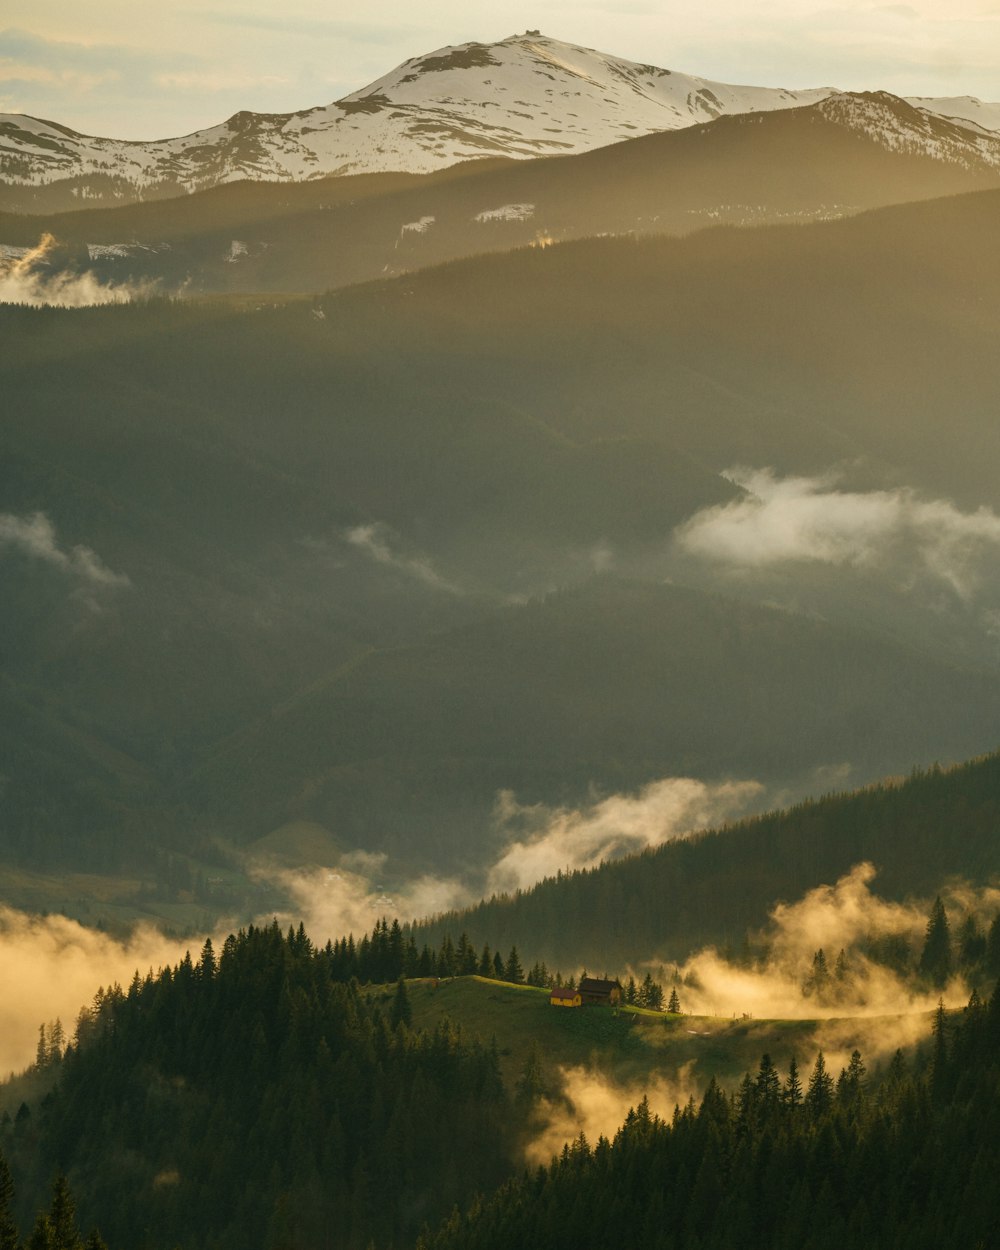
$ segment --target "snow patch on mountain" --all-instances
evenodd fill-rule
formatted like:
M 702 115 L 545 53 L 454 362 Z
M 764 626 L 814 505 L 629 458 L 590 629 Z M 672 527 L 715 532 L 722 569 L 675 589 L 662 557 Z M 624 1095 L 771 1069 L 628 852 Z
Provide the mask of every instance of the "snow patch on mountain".
M 470 43 L 448 47 L 408 61 L 375 82 L 333 104 L 286 115 L 239 113 L 220 125 L 179 138 L 140 143 L 85 136 L 58 124 L 20 115 L 0 116 L 0 154 L 7 183 L 38 185 L 69 178 L 83 180 L 78 195 L 129 198 L 152 186 L 191 190 L 244 178 L 297 180 L 332 174 L 390 171 L 428 172 L 471 158 L 499 155 L 517 159 L 587 150 L 637 135 L 695 125 L 720 115 L 797 107 L 826 97 L 830 89 L 798 91 L 721 84 L 629 61 L 530 32 L 489 44 Z M 99 193 L 85 183 L 101 179 Z
M 528 31 L 491 44 L 469 43 L 446 47 L 408 61 L 368 86 L 331 104 L 289 114 L 238 113 L 222 124 L 182 137 L 140 143 L 85 136 L 62 125 L 18 114 L 0 115 L 0 163 L 5 184 L 26 187 L 66 182 L 72 197 L 83 200 L 134 200 L 151 192 L 180 193 L 241 179 L 301 180 L 328 175 L 392 171 L 431 172 L 464 160 L 493 156 L 517 159 L 583 151 L 644 134 L 693 126 L 724 115 L 799 108 L 837 95 L 832 88 L 792 90 L 723 84 L 620 58 Z M 914 110 L 953 118 L 953 127 L 985 137 L 1000 132 L 1000 106 L 964 97 L 941 100 L 913 99 Z
M 533 217 L 536 205 L 528 203 L 516 203 L 504 205 L 494 209 L 481 211 L 475 215 L 474 220 L 479 223 L 498 221 L 525 221 Z
M 1000 170 L 1000 135 L 948 120 L 917 107 L 902 99 L 883 92 L 868 93 L 843 93 L 830 96 L 816 107 L 831 122 L 864 134 L 889 151 L 919 156 L 926 156 L 972 169 L 986 165 Z
M 918 108 L 972 128 L 1000 134 L 1000 102 L 992 103 L 981 101 L 973 96 L 932 98 L 926 97 L 906 97 L 907 102 Z

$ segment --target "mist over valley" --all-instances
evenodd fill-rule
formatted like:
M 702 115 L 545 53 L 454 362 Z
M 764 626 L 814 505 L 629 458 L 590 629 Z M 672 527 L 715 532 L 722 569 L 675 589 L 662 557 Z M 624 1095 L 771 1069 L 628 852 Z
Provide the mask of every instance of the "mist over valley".
M 996 397 L 1000 392 L 1000 105 L 884 92 L 729 87 L 528 32 L 422 55 L 335 104 L 282 116 L 245 113 L 187 139 L 126 145 L 11 112 L 0 124 L 0 970 L 0 1241 L 18 1248 L 121 1247 L 496 1250 L 522 1245 L 613 1246 L 625 1225 L 657 1248 L 985 1245 L 996 1222 L 996 1042 L 1000 1035 L 1000 493 Z

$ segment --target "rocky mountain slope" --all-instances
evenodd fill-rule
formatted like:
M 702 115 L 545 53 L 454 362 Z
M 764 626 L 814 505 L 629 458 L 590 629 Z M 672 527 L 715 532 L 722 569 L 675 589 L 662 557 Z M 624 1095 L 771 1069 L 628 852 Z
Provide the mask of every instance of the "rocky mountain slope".
M 694 125 L 723 115 L 786 109 L 817 102 L 833 93 L 831 88 L 792 90 L 722 84 L 652 66 L 638 64 L 527 31 L 492 44 L 464 43 L 411 59 L 382 78 L 335 103 L 281 116 L 241 112 L 219 125 L 184 137 L 145 142 L 130 142 L 81 135 L 60 124 L 20 115 L 0 116 L 3 194 L 0 207 L 25 212 L 74 207 L 93 201 L 125 201 L 181 193 L 244 178 L 298 180 L 333 174 L 393 171 L 430 172 L 469 159 L 496 155 L 518 159 L 588 150 L 633 136 Z M 920 100 L 920 109 L 948 116 L 978 135 L 1000 127 L 1000 107 L 950 98 L 938 109 L 934 100 Z

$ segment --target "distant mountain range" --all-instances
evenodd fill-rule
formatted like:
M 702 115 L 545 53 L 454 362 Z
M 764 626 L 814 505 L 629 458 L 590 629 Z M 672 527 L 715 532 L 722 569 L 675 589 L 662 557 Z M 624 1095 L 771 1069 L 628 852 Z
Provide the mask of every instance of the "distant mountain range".
M 0 214 L 0 267 L 26 255 L 47 232 L 63 244 L 63 252 L 38 259 L 72 273 L 87 270 L 103 285 L 150 284 L 160 293 L 259 292 L 316 292 L 487 252 L 598 235 L 685 234 L 708 225 L 804 222 L 847 216 L 869 208 L 1000 186 L 1000 135 L 982 134 L 922 111 L 896 96 L 872 93 L 832 95 L 816 103 L 764 113 L 745 113 L 628 140 L 569 156 L 470 161 L 430 174 L 375 174 L 319 179 L 296 184 L 245 181 L 167 200 L 42 215 Z
M 792 90 L 723 84 L 625 60 L 528 31 L 491 44 L 470 43 L 447 47 L 407 61 L 377 81 L 333 103 L 290 114 L 238 113 L 218 126 L 183 137 L 144 142 L 88 137 L 60 124 L 17 114 L 0 115 L 1 207 L 14 211 L 50 211 L 102 202 L 126 202 L 188 192 L 242 179 L 298 181 L 325 176 L 393 171 L 426 173 L 480 157 L 528 158 L 581 152 L 652 132 L 682 129 L 731 114 L 761 113 L 800 107 L 838 95 L 832 87 Z M 958 149 L 992 153 L 1000 130 L 1000 105 L 962 98 L 910 100 L 922 119 L 945 118 L 965 134 L 951 139 Z M 890 128 L 884 135 L 889 146 L 910 148 L 912 138 Z M 881 131 L 885 119 L 873 114 L 873 125 Z
M 86 867 L 132 861 L 152 844 L 202 849 L 216 834 L 244 844 L 292 820 L 317 821 L 342 841 L 420 870 L 472 865 L 495 850 L 494 796 L 510 788 L 523 804 L 575 805 L 673 774 L 813 787 L 831 766 L 850 782 L 995 748 L 1000 738 L 996 621 L 1000 598 L 996 324 L 1000 305 L 1000 188 L 793 227 L 703 229 L 686 237 L 604 238 L 478 257 L 309 299 L 175 300 L 84 310 L 0 307 L 2 423 L 0 534 L 5 607 L 0 624 L 0 861 Z M 769 467 L 781 493 L 763 496 L 729 467 Z M 679 545 L 695 517 L 717 548 Z

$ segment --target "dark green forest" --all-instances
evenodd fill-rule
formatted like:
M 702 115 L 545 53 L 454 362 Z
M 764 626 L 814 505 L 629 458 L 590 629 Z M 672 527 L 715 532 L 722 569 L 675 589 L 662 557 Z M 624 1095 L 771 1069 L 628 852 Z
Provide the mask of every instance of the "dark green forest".
M 75 1045 L 46 1059 L 59 1069 L 53 1092 L 3 1125 L 3 1143 L 16 1189 L 21 1228 L 27 1228 L 57 1172 L 67 1175 L 85 1228 L 97 1223 L 110 1245 L 136 1249 L 310 1246 L 363 1250 L 373 1239 L 380 1246 L 411 1244 L 419 1229 L 500 1183 L 514 1167 L 517 1121 L 489 1044 L 462 1037 L 456 1025 L 418 1034 L 408 1029 L 405 989 L 386 1013 L 360 995 L 356 984 L 336 980 L 328 951 L 314 949 L 304 933 L 268 927 L 230 937 L 216 957 L 209 944 L 196 960 L 100 993 L 78 1021 Z
M 520 1150 L 545 1122 L 547 1085 L 531 1059 L 514 1088 L 504 1088 L 495 1047 L 464 1036 L 454 1022 L 416 1031 L 404 979 L 391 995 L 367 996 L 346 973 L 344 942 L 317 950 L 301 928 L 284 933 L 275 925 L 243 931 L 170 969 L 100 992 L 80 1016 L 72 1043 L 41 1042 L 34 1075 L 47 1077 L 52 1089 L 0 1125 L 0 1232 L 5 1250 L 18 1250 L 18 1228 L 31 1231 L 28 1250 L 82 1250 L 79 1229 L 98 1226 L 111 1248 L 328 1246 L 332 1250 L 522 1246 L 619 1246 L 623 1228 L 655 1246 L 887 1249 L 898 1246 L 987 1246 L 1000 1209 L 993 1177 L 998 1162 L 1000 993 L 984 1003 L 975 992 L 964 1012 L 936 1014 L 932 1033 L 918 1049 L 870 1072 L 858 1050 L 837 1077 L 819 1052 L 779 1073 L 769 1055 L 731 1091 L 711 1081 L 704 1095 L 661 1122 L 644 1101 L 629 1112 L 613 1141 L 576 1139 L 549 1166 L 525 1171 Z M 379 926 L 364 947 L 390 963 L 406 946 L 399 927 Z M 931 916 L 924 955 L 934 950 L 935 919 Z
M 614 1139 L 589 1143 L 582 1135 L 548 1166 L 514 1181 L 463 1217 L 456 1212 L 440 1232 L 420 1238 L 419 1250 L 508 1250 L 516 1245 L 617 1250 L 625 1237 L 658 1250 L 875 1250 L 990 1247 L 1000 1224 L 1000 1196 L 995 1181 L 1000 1154 L 1000 993 L 985 1004 L 975 996 L 958 1020 L 938 1012 L 929 1060 L 918 1072 L 899 1055 L 874 1082 L 858 1050 L 836 1079 L 819 1053 L 808 1075 L 793 1064 L 781 1074 L 766 1054 L 730 1097 L 713 1083 L 698 1104 L 693 1100 L 664 1123 L 643 1103 L 631 1110 Z

